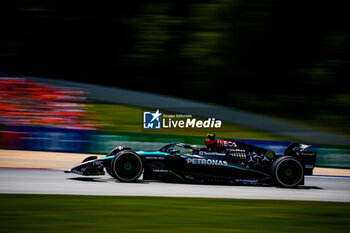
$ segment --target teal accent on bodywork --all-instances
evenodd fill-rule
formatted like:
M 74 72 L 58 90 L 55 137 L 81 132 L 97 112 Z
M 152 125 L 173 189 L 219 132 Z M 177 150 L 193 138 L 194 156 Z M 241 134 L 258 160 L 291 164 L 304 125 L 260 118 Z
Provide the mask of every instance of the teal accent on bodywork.
M 232 165 L 227 165 L 227 167 L 229 167 L 241 170 L 246 171 L 247 171 L 249 170 L 241 167 L 240 167 Z
M 169 153 L 161 152 L 136 152 L 138 155 L 143 156 L 166 156 L 170 155 Z M 113 159 L 115 155 L 111 155 L 113 156 L 110 156 L 98 159 L 99 160 L 104 160 Z
M 136 152 L 138 155 L 143 156 L 150 156 L 148 155 L 155 156 L 168 156 L 171 154 L 164 152 Z
M 165 152 L 161 152 L 157 151 L 158 152 L 135 152 L 140 156 L 169 156 L 170 154 Z M 228 167 L 245 171 L 248 171 L 248 169 L 228 164 L 227 167 Z M 100 160 L 104 160 L 113 159 L 114 155 L 99 159 Z M 181 156 L 192 157 L 192 155 L 188 154 L 184 154 Z
M 104 160 L 113 159 L 114 155 L 110 156 L 103 158 L 97 159 L 100 160 Z

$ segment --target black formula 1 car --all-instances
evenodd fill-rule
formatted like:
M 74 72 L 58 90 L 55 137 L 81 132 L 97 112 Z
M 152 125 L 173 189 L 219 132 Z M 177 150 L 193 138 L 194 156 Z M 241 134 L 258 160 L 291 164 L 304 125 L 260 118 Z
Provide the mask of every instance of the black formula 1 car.
M 310 145 L 298 143 L 291 143 L 285 150 L 283 155 L 276 154 L 272 151 L 232 139 L 215 139 L 215 134 L 209 134 L 205 141 L 206 147 L 201 147 L 179 143 L 171 143 L 164 146 L 159 151 L 149 152 L 135 152 L 128 148 L 122 146 L 118 146 L 108 153 L 106 157 L 97 159 L 97 156 L 91 156 L 82 161 L 82 163 L 65 172 L 87 176 L 104 175 L 104 169 L 111 176 L 122 182 L 132 182 L 136 180 L 143 174 L 143 180 L 160 180 L 168 182 L 203 183 L 248 184 L 271 184 L 284 187 L 293 187 L 304 184 L 304 175 L 312 175 L 316 159 L 316 152 L 312 152 L 308 151 Z

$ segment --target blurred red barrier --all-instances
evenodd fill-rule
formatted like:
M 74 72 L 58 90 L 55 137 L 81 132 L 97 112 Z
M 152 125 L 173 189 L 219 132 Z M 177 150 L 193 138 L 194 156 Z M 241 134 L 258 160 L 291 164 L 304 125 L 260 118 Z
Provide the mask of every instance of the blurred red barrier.
M 22 139 L 28 135 L 27 133 L 10 131 L 0 131 L 0 148 L 7 149 L 21 149 L 22 147 Z

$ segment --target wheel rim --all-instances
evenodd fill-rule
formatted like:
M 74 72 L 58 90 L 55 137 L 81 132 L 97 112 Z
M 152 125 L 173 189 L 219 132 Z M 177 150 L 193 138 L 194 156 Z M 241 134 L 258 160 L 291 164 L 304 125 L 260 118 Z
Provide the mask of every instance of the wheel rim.
M 120 155 L 114 164 L 114 169 L 116 174 L 121 180 L 126 181 L 131 181 L 138 178 L 140 175 L 142 171 L 142 163 L 138 156 L 130 153 L 131 154 L 126 154 Z
M 131 163 L 127 162 L 125 163 L 124 164 L 124 170 L 129 171 L 133 168 L 132 167 Z
M 291 169 L 286 169 L 285 173 L 287 177 L 288 176 L 291 176 L 293 173 Z
M 281 162 L 276 169 L 276 177 L 281 184 L 288 187 L 291 187 L 296 185 L 299 184 L 303 177 L 303 169 L 301 164 L 298 161 L 290 159 Z

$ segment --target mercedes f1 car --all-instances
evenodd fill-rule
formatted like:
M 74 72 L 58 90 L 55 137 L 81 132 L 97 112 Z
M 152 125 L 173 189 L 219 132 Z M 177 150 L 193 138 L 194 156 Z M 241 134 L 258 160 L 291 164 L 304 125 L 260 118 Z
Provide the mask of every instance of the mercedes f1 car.
M 206 146 L 202 147 L 180 143 L 170 143 L 159 149 L 159 151 L 148 152 L 140 151 L 136 152 L 126 147 L 118 146 L 108 153 L 106 157 L 102 158 L 95 156 L 88 157 L 80 164 L 65 172 L 87 176 L 104 175 L 104 170 L 111 176 L 122 182 L 132 182 L 138 179 L 142 175 L 143 180 L 160 180 L 168 182 L 205 183 L 246 184 L 264 184 L 275 185 L 283 187 L 293 187 L 304 184 L 304 175 L 312 175 L 316 159 L 316 152 L 309 151 L 310 145 L 298 143 L 292 143 L 285 149 L 284 154 L 277 154 L 272 151 L 232 139 L 215 139 L 215 134 L 209 134 L 205 141 Z

